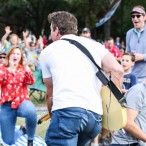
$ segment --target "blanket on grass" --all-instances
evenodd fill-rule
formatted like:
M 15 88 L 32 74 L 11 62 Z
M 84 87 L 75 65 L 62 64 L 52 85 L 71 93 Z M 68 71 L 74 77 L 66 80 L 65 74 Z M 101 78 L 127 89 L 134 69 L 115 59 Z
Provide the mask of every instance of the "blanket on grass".
M 25 135 L 21 135 L 17 140 L 15 144 L 11 145 L 12 146 L 27 146 L 27 134 L 23 134 Z M 47 146 L 44 140 L 44 139 L 39 136 L 35 136 L 33 143 L 34 146 Z M 5 144 L 2 139 L 1 136 L 1 131 L 0 134 L 0 145 L 5 146 L 10 146 L 6 144 Z M 21 126 L 16 126 L 15 130 L 20 127 Z

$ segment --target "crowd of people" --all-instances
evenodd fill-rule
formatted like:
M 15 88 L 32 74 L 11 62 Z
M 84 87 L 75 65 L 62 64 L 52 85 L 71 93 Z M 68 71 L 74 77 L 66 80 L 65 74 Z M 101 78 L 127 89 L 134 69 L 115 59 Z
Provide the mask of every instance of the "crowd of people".
M 5 29 L 5 33 L 0 42 L 0 53 L 4 53 L 7 54 L 9 50 L 10 50 L 12 46 L 18 46 L 22 49 L 23 53 L 24 61 L 28 60 L 28 64 L 32 71 L 39 70 L 40 70 L 39 59 L 39 55 L 42 49 L 43 49 L 52 42 L 50 39 L 47 40 L 46 36 L 41 36 L 37 39 L 32 33 L 29 32 L 32 32 L 27 30 L 22 32 L 22 34 L 23 38 L 21 38 L 16 34 L 13 33 L 10 27 L 11 26 L 6 26 Z
M 37 41 L 34 36 L 30 35 L 28 31 L 23 31 L 23 40 L 20 39 L 17 34 L 12 33 L 12 31 L 8 25 L 5 29 L 5 33 L 1 40 L 0 57 L 0 94 L 1 92 L 0 99 L 0 129 L 1 135 L 3 142 L 9 145 L 14 145 L 21 135 L 27 134 L 28 138 L 28 142 L 27 146 L 33 146 L 33 142 L 35 135 L 37 123 L 37 117 L 35 105 L 31 101 L 29 96 L 29 92 L 28 85 L 32 85 L 36 82 L 33 73 L 36 70 L 40 70 L 39 59 L 39 55 L 44 46 L 43 38 L 41 36 Z M 21 126 L 19 130 L 15 130 L 16 125 L 17 117 L 21 117 L 25 118 L 25 126 Z
M 136 5 L 129 14 L 133 23 L 134 27 L 127 32 L 126 37 L 126 44 L 120 41 L 119 37 L 115 38 L 109 37 L 104 43 L 100 43 L 92 38 L 90 29 L 86 27 L 82 30 L 81 36 L 78 36 L 77 18 L 72 14 L 65 11 L 60 11 L 49 14 L 48 18 L 51 30 L 50 36 L 52 41 L 49 45 L 46 38 L 41 36 L 38 39 L 28 31 L 22 31 L 23 39 L 20 39 L 17 34 L 14 34 L 9 26 L 5 27 L 5 33 L 1 39 L 0 50 L 0 116 L 0 123 L 2 138 L 5 143 L 9 145 L 15 144 L 16 140 L 15 135 L 15 129 L 17 117 L 25 117 L 25 122 L 26 132 L 28 136 L 28 142 L 27 146 L 33 146 L 33 141 L 35 134 L 37 123 L 37 116 L 35 106 L 30 100 L 28 86 L 35 83 L 33 72 L 41 69 L 43 81 L 46 87 L 46 100 L 48 111 L 51 117 L 51 121 L 47 130 L 45 141 L 48 146 L 91 146 L 89 145 L 97 146 L 101 145 L 105 146 L 109 145 L 114 146 L 142 146 L 146 145 L 146 115 L 145 117 L 146 109 L 146 50 L 145 52 L 146 45 L 145 41 L 146 35 L 145 25 L 146 17 L 146 12 L 143 6 Z M 104 82 L 102 77 L 96 76 L 99 72 L 99 71 L 89 59 L 87 56 L 80 51 L 80 46 L 78 43 L 84 46 L 90 53 L 96 62 L 110 79 L 120 90 L 126 101 L 124 105 L 127 113 L 127 124 L 120 130 L 111 132 L 112 137 L 108 138 L 109 134 L 108 129 L 102 129 L 102 116 L 103 112 L 102 105 L 102 99 L 100 93 Z

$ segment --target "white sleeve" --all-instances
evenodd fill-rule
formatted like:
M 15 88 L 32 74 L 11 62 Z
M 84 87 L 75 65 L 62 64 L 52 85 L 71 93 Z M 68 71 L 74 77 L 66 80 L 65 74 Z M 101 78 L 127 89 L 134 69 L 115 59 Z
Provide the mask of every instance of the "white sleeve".
M 43 78 L 48 78 L 52 77 L 49 66 L 46 55 L 45 54 L 45 50 L 43 50 L 40 55 L 39 59 L 41 67 L 42 73 Z

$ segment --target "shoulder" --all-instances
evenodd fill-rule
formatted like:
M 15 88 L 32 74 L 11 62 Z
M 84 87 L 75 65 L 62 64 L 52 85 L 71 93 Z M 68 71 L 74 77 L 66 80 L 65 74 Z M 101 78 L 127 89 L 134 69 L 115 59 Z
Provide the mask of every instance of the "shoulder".
M 113 47 L 113 49 L 120 50 L 119 47 L 118 48 L 115 44 Z
M 138 83 L 136 84 L 129 89 L 127 93 L 127 97 L 128 96 L 134 97 L 139 95 L 137 94 L 142 94 L 146 92 L 146 84 L 142 83 Z M 134 96 L 131 96 L 132 95 Z
M 133 86 L 129 89 L 125 95 L 126 99 L 126 107 L 127 107 L 138 110 L 138 112 L 141 108 L 143 103 L 143 101 L 146 97 L 145 92 L 146 94 L 146 85 L 145 87 L 144 83 L 137 83 L 137 84 Z
M 136 75 L 132 73 L 129 75 L 133 78 L 136 78 Z
M 52 48 L 53 48 L 54 43 L 51 43 L 51 44 L 44 48 L 41 52 L 40 56 L 44 55 Z
M 134 28 L 130 28 L 132 29 L 128 30 L 126 35 L 129 35 L 133 33 L 134 32 Z
M 135 74 L 131 73 L 123 75 L 126 77 L 130 77 L 134 78 L 135 77 L 136 78 Z
M 94 49 L 98 50 L 98 49 L 102 50 L 103 47 L 105 50 L 105 47 L 100 43 L 92 39 L 80 36 L 70 35 L 65 35 L 67 36 L 63 36 L 62 38 L 74 40 L 78 42 L 82 45 L 87 49 L 92 52 L 91 50 L 96 50 Z M 63 42 L 65 46 L 65 40 L 61 40 L 60 41 L 58 43 L 61 41 L 62 41 L 62 44 Z
M 90 50 L 88 51 L 92 50 L 101 51 L 105 51 L 106 53 L 107 49 L 105 49 L 105 45 L 101 44 L 101 43 L 96 41 L 92 39 L 86 38 L 81 37 L 80 40 L 82 44 L 86 47 L 88 47 L 86 48 Z

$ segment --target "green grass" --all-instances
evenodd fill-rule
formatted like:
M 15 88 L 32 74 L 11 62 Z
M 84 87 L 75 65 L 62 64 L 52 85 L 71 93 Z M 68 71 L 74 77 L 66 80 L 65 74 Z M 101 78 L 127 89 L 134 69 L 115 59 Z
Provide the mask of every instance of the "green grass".
M 32 102 L 34 103 L 36 107 L 44 107 L 45 106 L 46 107 L 45 99 L 45 95 L 46 93 L 39 91 L 34 91 L 33 94 L 31 89 L 29 92 L 32 93 L 30 97 Z
M 30 96 L 32 97 L 30 97 L 32 102 L 34 103 L 36 107 L 46 107 L 46 104 L 44 99 L 45 95 L 45 93 L 40 93 L 40 92 L 38 93 L 37 91 L 33 91 L 35 92 Z M 41 137 L 44 138 L 45 138 L 46 131 L 49 125 L 49 120 L 48 120 L 44 122 L 38 125 L 37 124 L 36 135 Z M 25 125 L 25 119 L 23 118 L 18 117 L 17 120 L 17 125 Z M 38 115 L 42 114 L 44 111 L 38 111 L 37 114 Z

